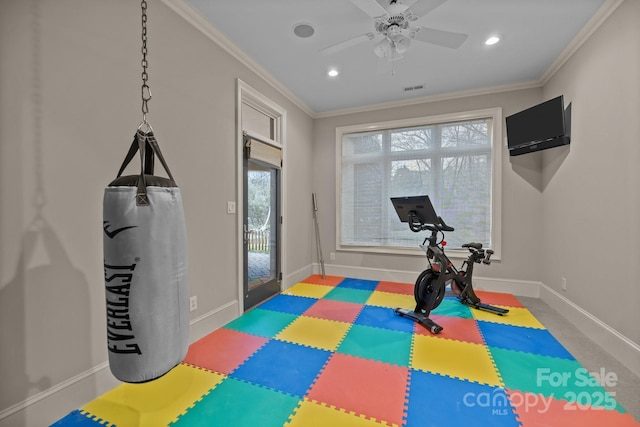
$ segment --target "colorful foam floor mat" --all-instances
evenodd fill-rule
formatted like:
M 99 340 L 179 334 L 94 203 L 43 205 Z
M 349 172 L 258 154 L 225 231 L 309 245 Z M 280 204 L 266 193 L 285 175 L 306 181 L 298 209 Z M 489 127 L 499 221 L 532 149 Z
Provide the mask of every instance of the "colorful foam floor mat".
M 398 426 L 484 426 L 640 426 L 601 385 L 605 376 L 589 373 L 513 295 L 478 291 L 483 302 L 510 309 L 505 317 L 472 309 L 447 296 L 431 316 L 445 328 L 439 335 L 431 335 L 425 328 L 392 312 L 395 307 L 414 308 L 412 284 L 313 275 L 191 345 L 184 362 L 159 379 L 145 384 L 122 384 L 56 422 L 53 426 L 245 426 L 276 427 L 350 426 L 363 427 Z

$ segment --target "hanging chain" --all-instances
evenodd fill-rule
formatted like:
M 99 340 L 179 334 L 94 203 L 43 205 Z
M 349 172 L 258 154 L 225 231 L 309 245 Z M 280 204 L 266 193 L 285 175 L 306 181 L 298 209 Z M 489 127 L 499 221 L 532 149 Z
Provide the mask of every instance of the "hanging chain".
M 152 97 L 148 81 L 149 76 L 147 70 L 148 65 L 147 56 L 148 51 L 147 46 L 147 0 L 141 0 L 142 18 L 141 22 L 142 24 L 142 59 L 141 63 L 142 67 L 142 83 L 141 92 L 142 102 L 143 124 L 147 124 L 147 116 L 149 111 L 148 106 L 148 102 Z

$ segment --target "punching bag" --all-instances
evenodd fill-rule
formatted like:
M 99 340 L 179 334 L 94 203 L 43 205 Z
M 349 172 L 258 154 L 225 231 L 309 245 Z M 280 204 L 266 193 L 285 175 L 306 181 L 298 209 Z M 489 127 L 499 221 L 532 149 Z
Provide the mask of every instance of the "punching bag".
M 165 374 L 182 361 L 186 355 L 189 341 L 189 296 L 187 276 L 186 230 L 180 189 L 176 185 L 150 127 L 149 132 L 137 131 L 130 149 L 114 181 L 109 184 L 104 191 L 103 210 L 104 274 L 106 301 L 107 340 L 110 370 L 115 377 L 123 382 L 138 383 L 153 380 Z M 138 151 L 140 155 L 140 175 L 121 175 Z M 169 178 L 154 175 L 154 159 L 157 155 Z

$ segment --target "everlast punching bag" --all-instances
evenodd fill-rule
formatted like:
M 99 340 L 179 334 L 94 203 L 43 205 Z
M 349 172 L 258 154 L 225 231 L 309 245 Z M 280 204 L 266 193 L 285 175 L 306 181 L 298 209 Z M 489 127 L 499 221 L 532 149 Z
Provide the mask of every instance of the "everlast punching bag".
M 183 360 L 188 349 L 189 325 L 189 314 L 187 270 L 186 233 L 181 194 L 161 153 L 152 131 L 145 133 L 138 129 L 133 142 L 116 178 L 104 191 L 103 211 L 104 271 L 106 303 L 107 338 L 110 368 L 115 377 L 124 382 L 137 383 L 153 380 L 165 374 Z M 139 175 L 122 176 L 123 171 L 139 150 L 142 170 Z M 160 160 L 169 178 L 153 175 L 154 155 Z
M 181 194 L 163 157 L 152 129 L 147 121 L 148 103 L 152 95 L 148 86 L 147 35 L 147 0 L 142 0 L 142 106 L 143 120 L 115 180 L 110 183 L 104 192 L 103 208 L 104 278 L 105 282 L 107 341 L 110 368 L 115 377 L 124 382 L 137 383 L 153 380 L 165 374 L 182 361 L 187 353 L 189 337 L 189 304 L 187 270 L 186 231 Z M 138 151 L 140 155 L 140 174 L 121 176 Z M 154 176 L 154 161 L 157 156 L 169 177 Z

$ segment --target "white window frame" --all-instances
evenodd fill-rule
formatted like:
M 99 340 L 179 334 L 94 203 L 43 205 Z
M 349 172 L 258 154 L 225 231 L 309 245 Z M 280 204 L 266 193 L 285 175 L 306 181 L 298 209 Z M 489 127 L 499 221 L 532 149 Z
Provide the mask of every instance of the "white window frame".
M 501 239 L 502 185 L 502 164 L 504 152 L 503 145 L 503 124 L 502 111 L 500 107 L 431 116 L 336 127 L 336 250 L 350 252 L 380 253 L 389 254 L 416 255 L 424 256 L 424 252 L 417 246 L 425 236 L 420 233 L 416 233 L 416 249 L 395 248 L 383 246 L 363 246 L 341 245 L 341 237 L 342 221 L 341 217 L 342 207 L 342 143 L 343 135 L 353 133 L 432 125 L 463 121 L 469 121 L 481 119 L 491 119 L 491 124 L 490 128 L 492 165 L 491 182 L 491 236 L 492 248 L 495 252 L 491 259 L 501 260 Z M 465 257 L 466 250 L 451 249 L 447 251 L 450 257 L 457 258 Z M 455 228 L 456 224 L 449 224 Z

